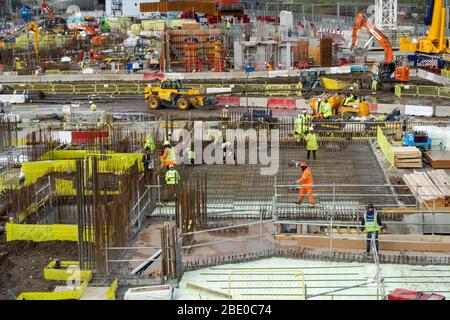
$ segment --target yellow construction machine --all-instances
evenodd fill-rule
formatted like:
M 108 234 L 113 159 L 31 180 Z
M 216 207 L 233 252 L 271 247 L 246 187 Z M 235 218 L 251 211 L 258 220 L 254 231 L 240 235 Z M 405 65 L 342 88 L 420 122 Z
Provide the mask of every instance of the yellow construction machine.
M 177 80 L 163 80 L 159 85 L 155 86 L 150 85 L 145 88 L 145 97 L 148 107 L 153 110 L 157 109 L 161 106 L 175 106 L 181 110 L 186 110 L 192 107 L 199 106 L 204 106 L 206 97 L 200 90 L 182 87 L 181 81 Z
M 434 0 L 434 4 L 431 24 L 427 36 L 413 41 L 411 38 L 400 38 L 400 51 L 414 51 L 429 54 L 437 54 L 450 53 L 449 38 L 445 38 L 446 14 L 446 10 L 443 4 L 443 0 Z
M 0 44 L 6 43 L 10 42 L 17 37 L 22 34 L 29 31 L 33 31 L 34 45 L 35 55 L 37 61 L 39 58 L 39 27 L 37 23 L 33 21 L 29 21 L 31 22 L 29 23 L 23 27 L 15 31 L 9 35 L 1 39 L 0 40 Z
M 316 115 L 317 114 L 318 98 L 320 97 L 323 102 L 325 102 L 328 100 L 332 107 L 333 114 L 337 116 L 341 116 L 343 117 L 347 115 L 353 115 L 359 117 L 367 117 L 369 114 L 369 106 L 367 102 L 349 102 L 347 106 L 344 107 L 345 95 L 321 95 L 323 96 L 315 97 L 309 100 L 309 105 Z

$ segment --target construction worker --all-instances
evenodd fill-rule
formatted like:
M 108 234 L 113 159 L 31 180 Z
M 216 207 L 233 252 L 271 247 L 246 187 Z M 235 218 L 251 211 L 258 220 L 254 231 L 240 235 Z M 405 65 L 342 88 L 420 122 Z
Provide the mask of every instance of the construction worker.
M 170 165 L 169 168 L 169 169 L 166 173 L 165 178 L 166 184 L 169 186 L 177 185 L 181 179 L 179 174 L 174 165 Z
M 352 86 L 353 90 L 358 91 L 360 87 L 359 82 L 360 81 L 356 80 L 352 83 Z
M 332 107 L 330 101 L 330 99 L 329 98 L 325 104 L 324 103 L 321 112 L 321 114 L 324 119 L 328 119 L 329 118 L 333 115 L 332 111 Z
M 156 148 L 155 142 L 152 134 L 151 133 L 147 135 L 145 141 L 144 148 L 146 148 L 148 147 L 151 152 L 154 152 Z
M 226 25 L 227 29 L 231 29 L 231 24 L 230 20 L 227 20 Z
M 308 114 L 307 113 L 306 109 L 303 109 L 302 114 L 299 114 L 294 123 L 295 130 L 295 134 L 297 143 L 300 143 L 301 139 L 308 131 L 308 126 L 312 119 L 312 116 Z
M 161 166 L 164 167 L 168 168 L 169 166 L 174 165 L 176 164 L 175 149 L 175 148 L 171 146 L 170 142 L 167 139 L 164 143 L 164 151 L 162 156 L 161 157 Z
M 144 150 L 144 154 L 142 158 L 142 162 L 145 170 L 153 169 L 153 162 L 151 158 L 151 151 L 150 147 L 146 146 Z
M 149 146 L 146 146 L 144 150 L 144 154 L 142 158 L 142 162 L 144 167 L 144 173 L 145 181 L 148 183 L 150 183 L 151 170 L 153 169 L 153 161 L 151 158 L 151 150 Z
M 173 165 L 170 165 L 167 172 L 166 171 L 165 177 L 166 187 L 163 194 L 163 198 L 162 200 L 164 204 L 168 202 L 170 200 L 172 200 L 175 192 L 175 188 L 178 184 L 181 179 L 180 175 Z
M 271 64 L 268 62 L 266 62 L 266 71 L 272 71 L 272 69 L 273 69 Z
M 313 126 L 309 127 L 308 133 L 306 134 L 305 138 L 307 145 L 307 160 L 309 160 L 311 151 L 312 151 L 313 157 L 315 161 L 316 159 L 316 152 L 318 149 L 317 133 L 315 132 Z
M 343 106 L 346 107 L 350 104 L 349 103 L 353 102 L 354 98 L 354 95 L 351 93 L 347 94 L 347 95 L 344 101 Z
M 222 120 L 224 121 L 228 121 L 229 117 L 228 110 L 229 112 L 229 105 L 225 105 L 225 106 L 222 110 Z
M 190 150 L 192 149 L 189 147 L 185 150 L 184 157 L 185 161 L 191 165 L 194 165 L 195 163 L 196 154 L 194 150 Z
M 377 90 L 377 86 L 378 82 L 377 77 L 375 74 L 372 79 L 371 86 L 372 93 L 375 94 Z
M 376 250 L 378 253 L 379 245 L 378 238 L 378 234 L 384 227 L 381 220 L 381 216 L 376 212 L 373 204 L 369 204 L 367 210 L 361 223 L 367 233 L 367 239 L 366 237 L 367 244 L 366 253 L 369 254 L 370 252 L 372 237 L 374 234 L 375 238 L 375 244 Z
M 90 100 L 89 102 L 90 108 L 92 112 L 95 112 L 97 108 L 96 104 L 92 102 L 94 101 Z
M 304 195 L 307 194 L 308 196 L 309 203 L 314 206 L 316 203 L 312 194 L 313 192 L 313 188 L 312 186 L 314 183 L 312 175 L 311 170 L 307 165 L 306 162 L 301 162 L 300 166 L 302 170 L 302 174 L 296 182 L 298 184 L 302 184 L 302 185 L 299 191 L 299 197 L 294 201 L 298 204 L 302 203 L 304 199 Z

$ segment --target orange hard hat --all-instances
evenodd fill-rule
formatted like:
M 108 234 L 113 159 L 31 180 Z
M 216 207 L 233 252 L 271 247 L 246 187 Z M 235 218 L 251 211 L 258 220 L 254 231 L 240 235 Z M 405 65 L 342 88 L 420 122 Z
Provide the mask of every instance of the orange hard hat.
M 300 167 L 307 167 L 307 166 L 306 162 L 301 162 L 300 165 Z

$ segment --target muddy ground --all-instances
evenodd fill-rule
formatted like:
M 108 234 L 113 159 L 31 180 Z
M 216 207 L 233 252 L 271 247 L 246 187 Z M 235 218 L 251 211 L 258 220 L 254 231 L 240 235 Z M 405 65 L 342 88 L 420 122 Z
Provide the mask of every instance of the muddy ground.
M 44 291 L 44 292 L 53 291 L 56 285 L 61 285 L 61 282 L 44 280 L 43 268 L 53 259 L 68 260 L 77 261 L 77 242 L 62 241 L 40 242 L 20 241 L 6 242 L 4 233 L 0 240 L 0 300 L 14 300 L 21 292 Z

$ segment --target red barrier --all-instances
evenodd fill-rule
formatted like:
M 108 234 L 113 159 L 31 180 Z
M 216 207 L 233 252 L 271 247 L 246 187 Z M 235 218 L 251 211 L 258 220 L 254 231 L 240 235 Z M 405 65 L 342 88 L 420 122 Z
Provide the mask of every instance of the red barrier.
M 105 138 L 109 137 L 109 133 L 106 131 L 74 131 L 72 132 L 71 133 L 72 139 L 72 143 L 75 144 L 95 143 L 97 138 Z
M 164 73 L 155 73 L 153 74 L 144 74 L 144 81 L 157 80 L 157 79 L 159 80 L 163 80 L 165 77 Z
M 369 103 L 369 112 L 373 113 L 377 113 L 377 111 L 378 107 L 376 103 Z
M 216 97 L 216 105 L 219 106 L 223 106 L 227 105 L 232 106 L 239 106 L 240 104 L 240 98 L 238 97 Z
M 267 106 L 272 109 L 295 109 L 296 105 L 296 101 L 295 99 L 283 98 L 270 98 L 268 99 L 267 100 Z

